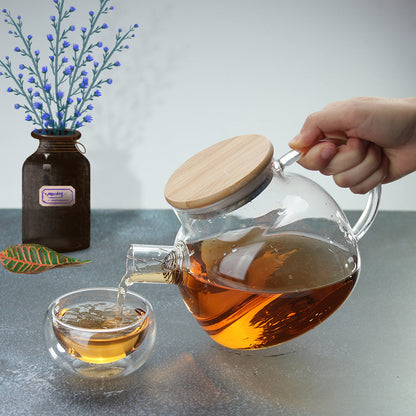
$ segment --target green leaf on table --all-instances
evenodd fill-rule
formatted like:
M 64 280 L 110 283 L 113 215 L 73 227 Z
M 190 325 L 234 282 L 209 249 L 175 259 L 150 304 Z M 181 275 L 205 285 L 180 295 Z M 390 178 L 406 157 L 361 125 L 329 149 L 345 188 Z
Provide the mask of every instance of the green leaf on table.
M 43 272 L 53 268 L 81 265 L 91 262 L 91 260 L 78 260 L 61 254 L 39 244 L 16 244 L 18 245 L 11 246 L 0 252 L 0 261 L 4 268 L 10 272 L 22 274 L 34 274 Z

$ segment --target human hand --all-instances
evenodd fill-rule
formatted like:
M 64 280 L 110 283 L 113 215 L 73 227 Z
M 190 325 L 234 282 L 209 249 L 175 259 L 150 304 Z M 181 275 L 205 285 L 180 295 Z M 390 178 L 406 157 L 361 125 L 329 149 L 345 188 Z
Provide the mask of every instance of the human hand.
M 350 188 L 353 193 L 365 193 L 379 184 L 394 181 L 416 170 L 416 98 L 397 99 L 365 97 L 361 97 L 332 103 L 322 110 L 312 114 L 307 118 L 299 134 L 289 143 L 290 147 L 303 153 L 299 163 L 307 169 L 318 170 L 325 175 L 332 175 L 338 186 Z

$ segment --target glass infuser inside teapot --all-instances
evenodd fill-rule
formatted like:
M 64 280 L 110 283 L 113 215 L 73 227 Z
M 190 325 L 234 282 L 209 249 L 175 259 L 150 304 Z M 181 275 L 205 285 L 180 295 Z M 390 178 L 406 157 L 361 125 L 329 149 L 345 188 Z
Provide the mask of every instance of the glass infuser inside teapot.
M 174 209 L 181 223 L 174 246 L 130 245 L 127 255 L 127 270 L 120 286 L 125 289 L 135 282 L 161 282 L 177 284 L 186 305 L 203 329 L 218 343 L 233 349 L 254 349 L 274 346 L 298 336 L 315 327 L 335 311 L 351 293 L 359 275 L 360 259 L 357 242 L 365 233 L 375 218 L 380 196 L 380 186 L 369 194 L 366 207 L 355 226 L 351 227 L 344 213 L 327 192 L 314 182 L 300 175 L 286 172 L 286 168 L 301 156 L 293 150 L 278 160 L 273 160 L 273 146 L 266 137 L 258 135 L 245 135 L 222 141 L 196 154 L 176 170 L 166 185 L 165 196 Z

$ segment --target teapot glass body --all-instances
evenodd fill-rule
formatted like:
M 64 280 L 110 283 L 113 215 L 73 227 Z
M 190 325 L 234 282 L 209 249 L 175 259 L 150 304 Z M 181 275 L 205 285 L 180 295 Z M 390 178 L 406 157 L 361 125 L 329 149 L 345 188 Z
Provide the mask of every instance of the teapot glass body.
M 185 211 L 177 212 L 182 224 L 176 239 L 185 243 L 190 254 L 190 262 L 185 283 L 178 287 L 188 308 L 202 327 L 215 341 L 229 348 L 250 349 L 274 346 L 300 335 L 313 328 L 334 312 L 345 300 L 351 292 L 358 278 L 360 267 L 360 258 L 355 236 L 344 214 L 329 195 L 308 179 L 292 174 L 286 174 L 270 166 L 273 174 L 263 190 L 253 199 L 234 210 L 207 217 Z

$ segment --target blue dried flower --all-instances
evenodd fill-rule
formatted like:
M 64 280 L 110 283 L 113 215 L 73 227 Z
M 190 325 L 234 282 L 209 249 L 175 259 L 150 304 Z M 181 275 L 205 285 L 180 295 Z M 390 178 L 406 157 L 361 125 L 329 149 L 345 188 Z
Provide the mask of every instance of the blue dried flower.
M 5 21 L 12 26 L 8 33 L 24 42 L 22 46 L 15 46 L 14 51 L 31 60 L 29 65 L 19 64 L 20 72 L 14 76 L 11 72 L 12 65 L 8 56 L 0 64 L 5 70 L 0 74 L 12 79 L 17 84 L 16 88 L 8 87 L 7 91 L 16 95 L 25 96 L 27 102 L 23 107 L 20 103 L 14 104 L 16 109 L 24 108 L 26 113 L 26 120 L 35 122 L 40 130 L 49 127 L 64 134 L 63 129 L 73 130 L 93 120 L 92 114 L 85 115 L 86 111 L 92 111 L 94 107 L 88 102 L 102 95 L 100 88 L 103 83 L 112 84 L 114 80 L 101 76 L 104 72 L 120 65 L 119 60 L 109 61 L 113 55 L 129 48 L 125 41 L 134 37 L 133 31 L 138 25 L 132 26 L 125 32 L 120 27 L 116 34 L 116 44 L 112 47 L 104 47 L 102 41 L 96 41 L 92 38 L 102 30 L 110 28 L 107 23 L 99 23 L 99 18 L 110 10 L 114 10 L 114 6 L 108 7 L 109 0 L 99 0 L 100 6 L 97 12 L 89 11 L 89 27 L 80 27 L 82 43 L 73 43 L 67 36 L 68 32 L 75 32 L 75 24 L 65 25 L 65 21 L 71 13 L 75 11 L 75 7 L 64 10 L 64 0 L 53 0 L 57 11 L 55 15 L 49 15 L 53 30 L 45 35 L 52 53 L 49 57 L 49 66 L 40 65 L 40 50 L 31 51 L 33 35 L 23 35 L 21 18 L 18 14 L 16 21 L 12 19 L 7 10 L 3 9 Z M 71 46 L 74 52 L 73 61 L 74 65 L 68 65 L 69 59 L 62 53 Z M 93 47 L 103 48 L 103 54 L 102 61 L 94 59 Z M 27 83 L 32 84 L 37 88 L 28 87 L 27 90 L 23 87 L 24 71 L 28 71 Z M 75 116 L 69 113 L 75 110 Z M 76 102 L 75 108 L 71 106 Z
M 84 89 L 88 87 L 89 79 L 86 77 L 85 76 L 80 84 L 80 87 Z

